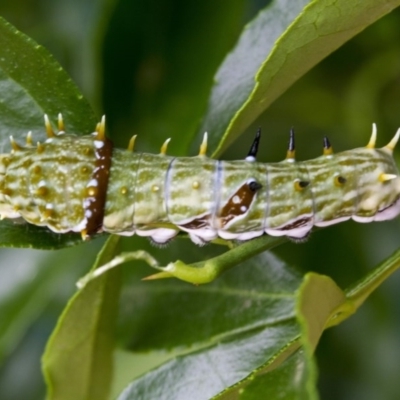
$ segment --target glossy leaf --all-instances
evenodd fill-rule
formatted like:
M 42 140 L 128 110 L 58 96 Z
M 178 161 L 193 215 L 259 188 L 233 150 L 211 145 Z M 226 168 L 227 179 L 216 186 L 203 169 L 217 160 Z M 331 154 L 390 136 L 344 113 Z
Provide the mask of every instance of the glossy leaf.
M 259 367 L 274 360 L 275 356 L 289 347 L 294 351 L 291 345 L 300 335 L 294 312 L 295 291 L 300 282 L 300 276 L 267 252 L 250 261 L 240 264 L 236 271 L 229 271 L 214 283 L 198 287 L 174 281 L 137 283 L 125 292 L 121 317 L 123 341 L 133 350 L 133 355 L 144 351 L 169 349 L 170 361 L 134 381 L 126 388 L 120 398 L 175 398 L 206 399 L 218 394 L 226 388 L 244 379 Z M 146 284 L 146 292 L 141 288 Z M 130 362 L 136 362 L 133 356 Z
M 32 131 L 34 140 L 39 141 L 45 137 L 43 114 L 48 114 L 51 120 L 55 121 L 59 112 L 63 113 L 67 130 L 79 134 L 86 134 L 94 130 L 96 119 L 88 103 L 76 86 L 70 79 L 67 74 L 51 55 L 41 46 L 17 30 L 0 17 L 0 144 L 3 152 L 10 152 L 9 136 L 11 135 L 22 144 L 28 131 Z M 81 242 L 79 235 L 58 235 L 47 230 L 8 221 L 0 221 L 0 246 L 47 248 L 56 248 L 68 246 Z
M 310 1 L 306 0 L 294 1 L 272 1 L 246 28 L 232 52 L 227 56 L 216 75 L 215 84 L 209 102 L 207 111 L 198 136 L 198 143 L 204 131 L 210 132 L 210 148 L 213 152 L 213 156 L 218 156 L 233 141 L 278 97 L 306 72 L 352 37 L 383 16 L 391 11 L 400 4 L 399 0 L 379 0 L 357 1 L 340 0 L 333 3 L 329 0 Z
M 94 130 L 97 121 L 88 103 L 67 74 L 46 49 L 39 45 L 1 18 L 0 23 L 0 89 L 2 94 L 1 98 L 0 119 L 1 145 L 8 145 L 8 137 L 12 135 L 17 138 L 25 136 L 28 131 L 32 131 L 35 136 L 40 135 L 37 139 L 45 137 L 45 132 L 43 122 L 43 114 L 47 113 L 52 121 L 56 121 L 58 113 L 62 113 L 68 130 L 78 134 L 87 134 Z

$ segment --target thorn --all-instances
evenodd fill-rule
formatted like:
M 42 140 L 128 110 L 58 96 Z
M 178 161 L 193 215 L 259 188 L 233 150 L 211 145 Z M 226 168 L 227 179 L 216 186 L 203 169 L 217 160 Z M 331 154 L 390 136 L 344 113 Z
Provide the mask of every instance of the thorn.
M 256 161 L 256 158 L 260 141 L 261 132 L 261 128 L 259 128 L 256 133 L 255 139 L 254 140 L 252 144 L 248 154 L 246 158 L 244 159 L 247 161 L 252 162 Z
M 162 272 L 161 272 L 147 276 L 147 277 L 142 278 L 142 281 L 153 280 L 169 278 L 173 278 L 173 276 L 171 273 L 164 271 Z
M 162 155 L 166 155 L 168 145 L 171 139 L 172 138 L 168 138 L 163 144 L 161 148 L 160 153 Z
M 294 161 L 295 159 L 295 134 L 293 126 L 290 130 L 289 140 L 288 145 L 288 149 L 286 157 L 286 160 L 290 161 Z
M 393 151 L 399 139 L 400 135 L 400 128 L 399 128 L 396 133 L 394 137 L 392 139 L 384 148 L 389 149 L 387 150 Z
M 333 154 L 333 149 L 328 138 L 329 137 L 324 136 L 323 141 L 323 155 L 328 156 Z
M 134 148 L 135 140 L 136 142 L 137 135 L 134 135 L 130 140 L 128 146 L 128 151 L 133 152 Z
M 33 145 L 32 136 L 32 131 L 29 131 L 27 134 L 26 140 L 26 144 L 27 146 L 31 146 Z
M 39 142 L 37 142 L 37 151 L 38 153 L 42 153 L 44 150 L 44 146 Z
M 51 124 L 47 115 L 48 114 L 44 114 L 44 118 L 46 131 L 48 138 L 55 137 L 55 134 L 52 128 Z
M 100 123 L 97 124 L 96 129 L 97 133 L 96 140 L 105 141 L 105 115 L 103 115 L 101 120 Z
M 379 181 L 382 182 L 384 182 L 392 180 L 397 178 L 397 175 L 393 174 L 391 174 L 381 173 L 379 177 Z
M 20 145 L 17 144 L 13 137 L 14 136 L 10 136 L 10 141 L 12 148 L 13 151 L 18 151 L 22 149 Z
M 207 132 L 205 132 L 203 138 L 203 140 L 200 146 L 199 155 L 200 156 L 206 156 L 207 148 L 208 135 Z
M 59 132 L 63 132 L 65 131 L 65 127 L 62 115 L 60 112 L 58 115 L 58 130 Z
M 373 123 L 372 126 L 372 132 L 371 137 L 366 147 L 367 148 L 371 149 L 375 148 L 376 141 L 377 137 L 377 127 L 375 123 Z

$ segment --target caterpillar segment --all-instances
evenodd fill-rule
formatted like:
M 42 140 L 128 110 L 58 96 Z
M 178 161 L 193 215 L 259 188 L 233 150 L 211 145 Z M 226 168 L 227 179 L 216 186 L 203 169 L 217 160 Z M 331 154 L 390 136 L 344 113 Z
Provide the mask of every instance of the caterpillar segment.
M 291 128 L 286 159 L 277 163 L 261 163 L 256 161 L 261 134 L 259 129 L 245 159 L 234 161 L 213 160 L 207 157 L 207 134 L 205 134 L 198 155 L 193 157 L 174 157 L 167 155 L 168 139 L 162 146 L 158 155 L 134 152 L 136 136 L 132 137 L 126 150 L 114 148 L 105 134 L 105 117 L 100 121 L 91 135 L 79 136 L 65 133 L 64 121 L 60 113 L 57 122 L 58 132 L 54 131 L 48 117 L 44 116 L 47 140 L 34 146 L 31 133 L 27 134 L 26 146 L 21 146 L 11 137 L 11 153 L 0 155 L 0 218 L 22 218 L 32 224 L 47 227 L 57 233 L 80 232 L 84 240 L 101 231 L 128 236 L 135 234 L 148 237 L 158 243 L 166 243 L 181 231 L 187 232 L 192 241 L 200 245 L 216 238 L 248 240 L 266 233 L 273 236 L 286 236 L 298 240 L 305 239 L 314 226 L 328 226 L 351 218 L 359 222 L 378 221 L 395 218 L 400 212 L 400 178 L 392 154 L 400 135 L 400 128 L 389 143 L 382 148 L 375 148 L 377 132 L 374 124 L 370 141 L 365 147 L 334 154 L 329 139 L 323 138 L 323 155 L 310 161 L 295 161 L 295 134 Z

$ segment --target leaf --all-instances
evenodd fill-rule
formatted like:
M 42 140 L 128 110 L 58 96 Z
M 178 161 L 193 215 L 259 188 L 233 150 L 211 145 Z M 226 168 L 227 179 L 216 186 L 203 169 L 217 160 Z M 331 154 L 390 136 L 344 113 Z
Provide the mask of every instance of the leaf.
M 251 371 L 258 368 L 266 360 L 272 360 L 281 351 L 282 347 L 298 333 L 295 325 L 288 323 L 283 323 L 278 326 L 271 327 L 267 329 L 255 329 L 251 332 L 236 335 L 232 341 L 228 340 L 220 342 L 214 346 L 176 358 L 151 372 L 130 385 L 118 398 L 120 400 L 135 399 L 139 400 L 152 398 L 163 399 L 188 399 L 199 400 L 211 398 L 220 391 L 242 379 Z
M 318 399 L 317 386 L 317 369 L 313 356 L 315 350 L 323 332 L 332 320 L 336 318 L 338 313 L 338 309 L 344 305 L 347 301 L 344 293 L 331 278 L 314 273 L 307 273 L 297 294 L 296 313 L 302 330 L 301 341 L 304 352 L 304 366 L 301 376 L 296 378 L 293 382 L 304 389 L 301 398 L 308 399 Z
M 287 358 L 275 369 L 268 373 L 256 377 L 251 381 L 247 387 L 241 389 L 239 393 L 235 391 L 234 393 L 228 392 L 225 396 L 223 394 L 215 399 L 221 400 L 232 400 L 236 399 L 245 400 L 259 400 L 259 398 L 289 400 L 300 400 L 298 399 L 311 400 L 318 398 L 309 395 L 302 379 L 303 375 L 307 370 L 304 350 L 299 349 Z
M 244 379 L 260 366 L 273 363 L 277 355 L 287 351 L 289 355 L 298 345 L 291 345 L 298 339 L 299 331 L 294 312 L 294 293 L 300 282 L 300 276 L 269 253 L 263 254 L 243 263 L 234 271 L 229 271 L 213 283 L 197 287 L 176 281 L 168 281 L 130 284 L 124 291 L 120 321 L 119 337 L 122 342 L 133 351 L 133 355 L 169 349 L 169 361 L 131 382 L 119 398 L 157 398 L 192 399 L 209 398 Z M 133 356 L 130 363 L 134 364 L 136 360 Z
M 209 147 L 213 152 L 213 157 L 218 156 L 231 143 L 277 98 L 305 73 L 325 57 L 334 51 L 349 39 L 392 10 L 400 4 L 400 0 L 359 0 L 355 1 L 341 0 L 333 2 L 329 0 L 311 1 L 306 0 L 294 1 L 272 1 L 244 30 L 236 46 L 226 58 L 216 74 L 214 87 L 208 105 L 208 109 L 197 137 L 198 144 L 205 130 L 210 133 Z
M 165 357 L 154 358 L 155 353 L 148 354 L 149 364 L 153 369 L 134 380 L 126 387 L 117 399 L 174 398 L 208 399 L 214 396 L 217 400 L 254 399 L 261 397 L 291 399 L 317 399 L 317 375 L 313 354 L 323 332 L 326 328 L 342 321 L 355 311 L 354 303 L 356 288 L 348 297 L 329 277 L 311 273 L 307 274 L 295 294 L 292 286 L 299 282 L 295 275 L 290 276 L 290 270 L 271 256 L 264 254 L 242 264 L 234 275 L 231 270 L 216 283 L 192 290 L 162 288 L 166 291 L 159 292 L 160 286 L 150 288 L 158 295 L 148 294 L 144 296 L 140 290 L 134 289 L 141 303 L 131 297 L 125 299 L 122 304 L 133 304 L 125 312 L 136 317 L 130 329 L 125 316 L 123 332 L 132 332 L 134 337 L 124 339 L 134 351 L 125 368 L 137 371 L 135 353 L 141 364 L 147 362 L 138 351 L 170 348 L 168 362 Z M 374 272 L 365 278 L 365 284 L 358 284 L 360 296 L 365 297 L 366 287 L 373 288 L 400 265 L 399 251 Z M 293 308 L 296 301 L 296 315 L 290 311 L 290 303 Z M 177 311 L 185 316 L 184 321 L 177 317 Z M 288 301 L 284 306 L 282 302 L 285 296 Z M 300 323 L 301 331 L 296 323 L 297 319 Z M 248 302 L 245 311 L 242 306 Z M 153 302 L 157 309 L 150 307 Z M 162 295 L 162 303 L 157 297 Z M 285 287 L 288 293 L 284 296 Z
M 287 345 L 287 350 L 278 356 L 272 364 L 262 365 L 245 380 L 224 392 L 215 398 L 220 400 L 237 398 L 250 399 L 262 395 L 268 398 L 299 399 L 303 398 L 309 400 L 318 398 L 316 387 L 316 368 L 313 358 L 313 352 L 326 326 L 336 311 L 346 300 L 344 294 L 329 277 L 323 276 L 314 273 L 310 273 L 305 276 L 301 285 L 296 294 L 296 315 L 301 327 L 301 334 L 296 342 Z M 298 351 L 292 355 L 294 350 Z
M 43 255 L 33 254 L 29 250 L 25 253 L 26 259 L 16 264 L 10 252 L 11 251 L 3 250 L 1 255 L 2 261 L 2 267 L 0 271 L 1 288 L 0 295 L 0 315 L 2 316 L 0 320 L 0 363 L 12 352 L 21 340 L 26 330 L 44 309 L 53 295 L 52 287 L 58 276 L 63 275 L 65 271 L 61 268 L 54 268 L 54 264 L 50 262 L 43 264 L 41 269 L 37 268 L 38 258 L 43 260 Z
M 55 121 L 59 112 L 63 112 L 67 130 L 79 134 L 85 134 L 91 132 L 95 126 L 96 119 L 89 105 L 76 86 L 57 62 L 45 49 L 17 30 L 4 19 L 0 18 L 0 145 L 4 151 L 10 151 L 9 136 L 17 138 L 23 138 L 31 130 L 35 141 L 45 138 L 45 131 L 43 123 L 43 114 L 47 113 L 51 120 Z M 40 228 L 20 224 L 16 225 L 9 221 L 0 221 L 0 245 L 4 246 L 46 248 L 59 248 L 82 242 L 77 234 L 59 235 Z
M 44 227 L 38 227 L 27 223 L 17 222 L 13 220 L 2 220 L 0 223 L 0 247 L 28 248 L 43 249 L 50 250 L 79 245 L 83 243 L 80 234 L 75 233 L 57 234 Z
M 43 370 L 48 386 L 48 400 L 61 398 L 64 400 L 107 399 L 112 375 L 112 353 L 114 346 L 114 324 L 119 297 L 120 279 L 120 269 L 116 269 L 87 284 L 83 290 L 79 291 L 72 297 L 60 318 L 56 327 L 48 343 L 43 359 Z M 94 268 L 107 262 L 113 257 L 117 249 L 119 237 L 111 235 L 95 262 Z
M 1 254 L 0 283 L 0 331 L 0 363 L 18 347 L 24 339 L 27 331 L 44 312 L 46 316 L 47 324 L 54 317 L 48 312 L 49 304 L 53 309 L 61 308 L 62 302 L 66 301 L 71 288 L 90 260 L 98 252 L 99 244 L 97 240 L 85 246 L 77 249 L 65 249 L 55 253 L 41 252 L 29 250 L 20 250 L 17 255 L 12 250 L 2 249 Z M 49 329 L 42 326 L 41 330 L 46 331 Z
M 2 94 L 0 112 L 0 131 L 3 145 L 8 141 L 8 135 L 21 136 L 30 130 L 35 134 L 39 134 L 44 138 L 43 114 L 47 113 L 52 121 L 56 121 L 58 113 L 62 112 L 68 130 L 78 134 L 87 134 L 94 130 L 97 121 L 89 104 L 67 74 L 48 51 L 20 32 L 2 18 L 0 18 L 0 89 Z
M 337 310 L 337 316 L 329 322 L 331 326 L 338 324 L 347 318 L 357 310 L 372 293 L 395 272 L 400 268 L 400 250 L 397 251 L 379 264 L 358 282 L 357 282 L 346 290 L 346 298 L 347 300 L 345 305 Z

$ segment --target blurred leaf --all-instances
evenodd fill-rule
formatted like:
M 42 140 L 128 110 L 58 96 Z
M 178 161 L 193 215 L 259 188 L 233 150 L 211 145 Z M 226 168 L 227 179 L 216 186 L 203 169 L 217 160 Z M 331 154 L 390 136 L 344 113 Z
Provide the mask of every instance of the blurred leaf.
M 80 271 L 84 270 L 89 258 L 95 255 L 98 250 L 100 242 L 93 242 L 73 252 L 69 249 L 55 253 L 50 253 L 28 250 L 22 250 L 16 254 L 9 250 L 2 250 L 1 254 L 0 283 L 0 330 L 0 363 L 19 343 L 28 328 L 49 304 L 53 303 L 55 298 L 60 297 L 60 285 L 67 295 L 69 285 L 74 283 Z M 88 259 L 81 260 L 84 253 Z
M 44 227 L 39 227 L 23 222 L 5 219 L 0 221 L 0 247 L 30 248 L 51 250 L 83 244 L 80 234 L 75 233 L 57 234 Z
M 96 120 L 90 106 L 62 68 L 45 49 L 7 23 L 4 19 L 0 18 L 0 145 L 4 151 L 10 151 L 9 136 L 21 138 L 29 131 L 33 131 L 35 141 L 45 136 L 43 121 L 43 114 L 47 113 L 52 120 L 56 119 L 59 112 L 63 112 L 67 130 L 82 134 L 89 133 L 94 129 Z M 46 248 L 59 248 L 82 242 L 78 234 L 58 235 L 47 230 L 21 224 L 17 225 L 9 221 L 0 221 L 1 242 L 6 246 Z
M 116 4 L 105 35 L 103 56 L 104 68 L 104 105 L 113 137 L 117 137 L 120 146 L 126 146 L 127 140 L 134 134 L 138 134 L 137 148 L 157 151 L 167 137 L 173 137 L 169 147 L 172 154 L 187 154 L 189 144 L 203 114 L 216 69 L 229 49 L 234 43 L 241 29 L 241 19 L 246 2 L 242 0 L 231 0 L 228 8 L 225 3 L 206 0 L 199 2 L 179 0 L 162 0 L 155 2 L 143 0 L 119 0 Z
M 372 270 L 362 279 L 351 287 L 346 290 L 346 296 L 352 307 L 356 308 L 360 307 L 369 296 L 387 279 L 395 272 L 399 269 L 400 265 L 400 249 L 378 265 Z
M 79 291 L 72 297 L 60 318 L 56 327 L 48 343 L 43 359 L 43 370 L 48 386 L 48 399 L 79 400 L 94 399 L 99 400 L 108 398 L 112 373 L 112 354 L 114 346 L 114 322 L 116 318 L 120 284 L 120 269 L 115 269 L 109 273 L 89 283 L 83 290 Z M 98 257 L 93 268 L 95 268 L 109 261 L 114 255 L 117 250 L 119 237 L 111 235 Z
M 32 268 L 24 268 L 23 272 L 19 271 L 20 277 L 19 282 L 13 282 L 12 291 L 6 296 L 2 293 L 0 297 L 0 362 L 13 351 L 15 347 L 20 341 L 29 325 L 36 319 L 46 306 L 49 300 L 53 295 L 52 286 L 60 273 L 65 273 L 61 268 L 54 268 L 53 264 L 42 265 L 41 270 L 36 270 L 32 279 Z M 16 266 L 10 266 L 15 270 Z M 3 265 L 3 269 L 8 267 Z M 20 266 L 16 267 L 21 270 Z
M 295 1 L 274 1 L 267 7 L 246 27 L 234 49 L 226 58 L 215 77 L 216 84 L 213 89 L 206 114 L 197 138 L 198 143 L 204 131 L 210 132 L 210 147 L 215 158 L 232 142 L 278 97 L 306 72 L 324 58 L 366 27 L 392 10 L 400 4 L 400 0 L 352 0 L 339 0 L 333 3 L 329 0 L 310 1 L 306 0 Z

